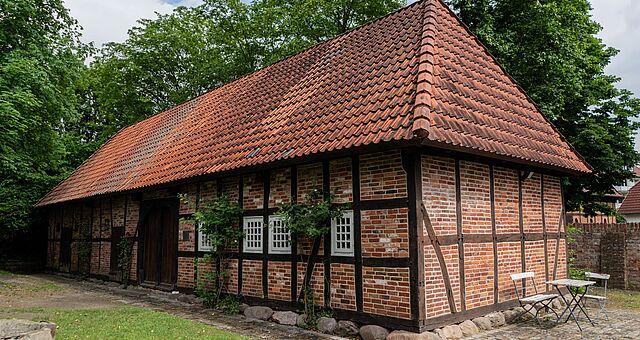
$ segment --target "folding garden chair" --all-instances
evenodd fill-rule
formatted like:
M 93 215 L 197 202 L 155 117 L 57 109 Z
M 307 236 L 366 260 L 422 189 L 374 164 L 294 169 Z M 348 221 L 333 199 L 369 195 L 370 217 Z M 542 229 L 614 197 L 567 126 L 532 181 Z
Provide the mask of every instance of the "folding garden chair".
M 585 272 L 586 278 L 591 279 L 595 281 L 597 280 L 601 281 L 603 290 L 603 294 L 601 295 L 591 294 L 587 291 L 583 298 L 584 299 L 592 300 L 597 301 L 599 308 L 596 318 L 600 319 L 599 318 L 601 314 L 604 314 L 606 320 L 609 320 L 608 316 L 605 310 L 607 299 L 607 287 L 610 276 L 609 274 L 604 274 L 589 272 Z M 583 302 L 583 306 L 585 306 L 584 301 Z
M 538 324 L 540 323 L 538 316 L 539 310 L 544 308 L 546 310 L 551 310 L 556 316 L 558 319 L 558 314 L 550 306 L 554 299 L 559 296 L 556 294 L 539 294 L 537 290 L 537 286 L 534 278 L 535 274 L 534 272 L 522 272 L 524 273 L 510 274 L 520 306 L 525 310 L 524 315 L 534 309 L 536 310 L 534 317 Z M 527 279 L 530 279 L 532 286 L 533 287 L 527 286 Z M 533 288 L 534 294 L 526 294 L 527 291 L 531 291 L 530 288 Z M 538 304 L 542 306 L 538 310 L 534 307 Z M 530 309 L 526 309 L 526 305 L 530 305 Z

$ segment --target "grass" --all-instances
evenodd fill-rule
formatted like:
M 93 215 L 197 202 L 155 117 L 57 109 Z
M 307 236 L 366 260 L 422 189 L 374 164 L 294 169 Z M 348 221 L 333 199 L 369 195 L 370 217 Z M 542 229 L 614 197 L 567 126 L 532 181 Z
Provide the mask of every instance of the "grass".
M 609 299 L 607 307 L 614 308 L 627 309 L 640 310 L 640 292 L 632 291 L 616 290 L 608 290 L 607 295 Z
M 146 339 L 246 339 L 239 335 L 219 330 L 211 326 L 190 320 L 186 320 L 166 313 L 138 307 L 127 306 L 114 308 L 90 310 L 68 310 L 40 308 L 26 308 L 12 310 L 16 312 L 26 312 L 35 314 L 33 321 L 47 321 L 56 323 L 58 327 L 56 335 L 60 339 L 133 339 L 137 340 Z

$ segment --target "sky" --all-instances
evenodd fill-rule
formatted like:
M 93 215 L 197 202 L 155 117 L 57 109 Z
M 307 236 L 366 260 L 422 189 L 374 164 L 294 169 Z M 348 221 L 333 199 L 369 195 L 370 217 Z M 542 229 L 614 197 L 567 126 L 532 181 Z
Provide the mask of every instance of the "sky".
M 83 28 L 83 41 L 88 42 L 94 42 L 99 48 L 103 43 L 112 41 L 121 42 L 126 39 L 128 29 L 134 26 L 139 19 L 154 19 L 157 13 L 170 13 L 177 5 L 194 6 L 202 0 L 65 0 L 65 5 Z M 602 25 L 603 29 L 599 35 L 607 45 L 621 50 L 606 69 L 607 73 L 615 75 L 622 78 L 619 86 L 630 90 L 640 97 L 640 31 L 640 0 L 590 0 L 593 8 L 592 14 L 594 19 Z M 636 149 L 640 150 L 640 136 L 636 137 Z

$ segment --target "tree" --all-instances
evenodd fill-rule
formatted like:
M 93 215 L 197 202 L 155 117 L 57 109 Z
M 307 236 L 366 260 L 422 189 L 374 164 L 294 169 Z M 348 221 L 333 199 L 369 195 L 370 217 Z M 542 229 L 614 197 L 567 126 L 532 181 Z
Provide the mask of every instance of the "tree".
M 0 242 L 5 240 L 19 230 L 24 230 L 30 223 L 31 206 L 67 172 L 65 146 L 61 135 L 65 132 L 66 124 L 75 120 L 78 103 L 76 87 L 84 68 L 83 60 L 89 48 L 79 42 L 79 28 L 63 6 L 61 0 L 0 0 Z
M 96 120 L 99 141 L 103 141 L 122 127 L 146 118 L 155 113 L 176 105 L 216 87 L 270 64 L 312 45 L 401 7 L 405 2 L 394 0 L 341 1 L 297 0 L 260 0 L 249 3 L 238 0 L 205 0 L 203 4 L 192 8 L 179 7 L 172 13 L 158 16 L 155 20 L 140 20 L 138 26 L 131 29 L 127 40 L 122 43 L 109 43 L 100 52 L 91 66 L 91 88 L 95 98 Z
M 610 193 L 611 188 L 632 177 L 631 168 L 640 161 L 640 156 L 634 149 L 634 135 L 639 126 L 636 119 L 640 113 L 640 101 L 629 91 L 616 88 L 617 77 L 605 74 L 604 69 L 618 51 L 605 45 L 596 35 L 602 28 L 589 16 L 590 6 L 588 0 L 560 0 L 550 1 L 528 0 L 448 0 L 450 5 L 510 74 L 525 90 L 560 131 L 595 170 L 591 176 L 571 177 L 565 182 L 565 190 L 568 210 L 583 209 L 586 214 L 610 210 L 599 204 L 605 194 Z

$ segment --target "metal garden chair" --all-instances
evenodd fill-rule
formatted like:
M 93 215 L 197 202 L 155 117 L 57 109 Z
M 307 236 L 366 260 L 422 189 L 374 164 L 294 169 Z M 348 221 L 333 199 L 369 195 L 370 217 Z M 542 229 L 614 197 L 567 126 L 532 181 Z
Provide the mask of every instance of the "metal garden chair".
M 603 290 L 603 295 L 591 294 L 587 291 L 583 298 L 589 300 L 597 301 L 599 308 L 598 315 L 595 317 L 599 319 L 601 314 L 604 314 L 606 320 L 609 320 L 608 316 L 605 310 L 606 305 L 607 301 L 607 289 L 608 281 L 610 278 L 610 274 L 605 274 L 589 272 L 585 272 L 585 276 L 589 279 L 601 281 Z M 584 307 L 584 300 L 583 305 Z
M 550 306 L 554 299 L 559 296 L 556 294 L 538 294 L 537 287 L 535 280 L 535 272 L 522 272 L 524 273 L 511 274 L 510 276 L 514 285 L 517 298 L 520 305 L 525 311 L 520 317 L 530 312 L 531 310 L 536 309 L 536 312 L 534 318 L 539 325 L 538 313 L 540 309 L 551 310 L 556 316 L 558 319 L 558 314 Z M 526 294 L 527 291 L 532 291 L 528 288 L 533 288 L 534 294 Z M 527 286 L 527 279 L 530 279 L 532 286 L 533 287 Z M 535 308 L 539 304 L 542 308 Z M 530 309 L 527 309 L 526 305 L 530 305 Z M 518 284 L 524 281 L 524 284 Z

